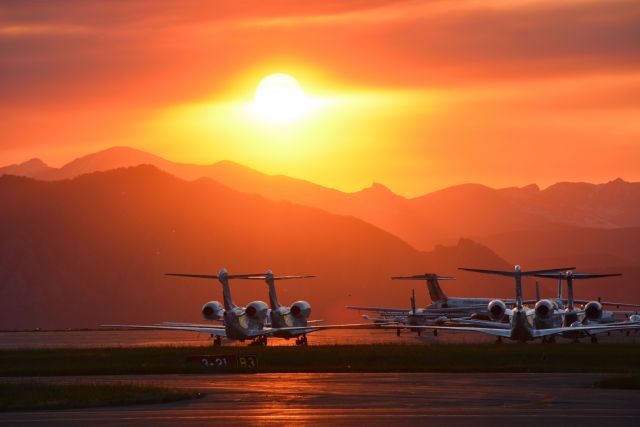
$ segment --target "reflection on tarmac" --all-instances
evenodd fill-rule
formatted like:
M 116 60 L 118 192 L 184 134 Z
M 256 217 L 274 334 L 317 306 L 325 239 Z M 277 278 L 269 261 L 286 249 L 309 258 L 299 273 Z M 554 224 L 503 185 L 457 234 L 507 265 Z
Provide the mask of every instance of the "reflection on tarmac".
M 96 331 L 53 331 L 31 332 L 0 332 L 0 349 L 31 348 L 64 348 L 119 347 L 179 346 L 208 346 L 213 343 L 208 335 L 182 331 L 98 330 Z M 360 330 L 327 330 L 309 334 L 309 345 L 364 344 L 391 343 L 415 344 L 456 343 L 493 343 L 495 338 L 478 334 L 462 332 L 441 332 L 436 338 L 430 333 L 426 333 L 419 337 L 414 333 L 405 332 L 398 338 L 394 331 Z M 617 331 L 609 337 L 604 334 L 599 337 L 599 342 L 640 343 L 640 333 L 627 337 Z M 273 338 L 269 340 L 269 345 L 295 345 L 295 340 L 286 340 Z M 224 345 L 247 345 L 237 342 Z M 570 342 L 559 338 L 558 342 Z
M 184 425 L 269 425 L 273 424 L 352 425 L 360 422 L 369 425 L 425 424 L 451 426 L 511 424 L 528 425 L 563 425 L 600 426 L 604 424 L 636 426 L 640 411 L 640 392 L 595 389 L 591 384 L 603 375 L 597 374 L 466 374 L 424 373 L 344 374 L 185 375 L 60 378 L 44 378 L 40 380 L 60 382 L 73 381 L 106 382 L 127 381 L 203 391 L 206 395 L 200 400 L 163 405 L 81 410 L 73 410 L 20 413 L 6 413 L 0 416 L 0 425 L 26 425 L 35 423 L 48 425 L 154 425 L 161 426 Z M 29 379 L 4 379 L 0 381 L 22 381 Z

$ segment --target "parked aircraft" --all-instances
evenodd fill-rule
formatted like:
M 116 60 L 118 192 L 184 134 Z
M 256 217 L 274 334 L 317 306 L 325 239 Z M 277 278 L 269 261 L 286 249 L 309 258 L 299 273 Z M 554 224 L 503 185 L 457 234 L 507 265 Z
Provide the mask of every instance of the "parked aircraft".
M 291 275 L 287 276 L 275 276 L 270 269 L 263 275 L 258 275 L 247 277 L 243 277 L 240 279 L 253 280 L 264 280 L 268 286 L 269 292 L 269 300 L 271 309 L 269 313 L 271 327 L 280 329 L 285 328 L 285 330 L 273 333 L 273 336 L 286 339 L 296 338 L 296 345 L 306 345 L 308 341 L 306 334 L 286 328 L 305 328 L 311 323 L 318 323 L 318 321 L 308 321 L 311 311 L 311 305 L 306 301 L 297 301 L 288 306 L 283 306 L 279 304 L 275 285 L 275 281 L 297 279 L 312 278 L 316 276 L 304 276 Z
M 469 326 L 416 326 L 408 327 L 409 329 L 446 330 L 476 332 L 496 336 L 499 343 L 504 338 L 522 342 L 540 338 L 553 336 L 567 332 L 584 332 L 588 335 L 602 331 L 625 330 L 638 329 L 640 325 L 606 325 L 586 326 L 579 323 L 566 327 L 553 327 L 538 329 L 529 321 L 529 317 L 536 314 L 536 310 L 530 310 L 523 304 L 522 285 L 522 277 L 539 275 L 546 273 L 554 273 L 576 269 L 572 267 L 565 267 L 561 268 L 530 271 L 523 271 L 520 266 L 516 265 L 513 271 L 504 271 L 464 268 L 462 270 L 487 274 L 506 276 L 514 278 L 516 295 L 514 308 L 509 309 L 504 301 L 496 300 L 491 301 L 488 306 L 488 311 L 496 318 L 501 318 L 505 315 L 509 316 L 510 320 L 509 328 Z M 390 325 L 382 325 L 381 328 L 395 328 Z
M 222 268 L 218 275 L 169 273 L 165 275 L 172 276 L 206 279 L 216 279 L 221 283 L 223 291 L 223 302 L 222 307 L 218 301 L 212 301 L 205 304 L 201 311 L 204 318 L 211 321 L 222 320 L 223 326 L 189 323 L 177 323 L 171 322 L 153 325 L 102 325 L 108 327 L 143 329 L 176 330 L 197 332 L 209 334 L 214 337 L 214 345 L 221 345 L 223 337 L 241 342 L 252 340 L 252 345 L 267 345 L 267 337 L 271 336 L 290 337 L 298 337 L 305 336 L 304 340 L 299 340 L 298 345 L 307 345 L 306 334 L 323 329 L 350 329 L 371 328 L 370 324 L 325 325 L 321 326 L 297 326 L 265 327 L 269 322 L 269 309 L 267 304 L 261 301 L 253 301 L 245 307 L 236 306 L 233 302 L 229 285 L 229 279 L 270 280 L 267 274 L 243 274 L 229 275 L 227 269 Z M 307 302 L 307 307 L 298 304 L 300 310 L 305 309 L 307 318 L 310 311 L 310 306 Z M 276 314 L 275 319 L 282 320 L 286 323 L 286 316 L 281 318 Z M 311 276 L 281 276 L 287 278 L 309 277 Z M 306 319 L 302 322 L 308 323 Z M 273 302 L 277 302 L 277 298 Z
M 610 274 L 599 274 L 581 273 L 570 271 L 564 272 L 538 274 L 536 277 L 559 280 L 559 287 L 560 291 L 558 300 L 562 301 L 561 287 L 563 281 L 567 281 L 567 300 L 566 309 L 561 312 L 563 321 L 562 326 L 570 326 L 577 322 L 585 325 L 594 324 L 619 324 L 626 321 L 620 318 L 614 317 L 615 314 L 627 314 L 630 312 L 620 311 L 609 311 L 604 309 L 604 306 L 610 305 L 614 305 L 618 307 L 640 307 L 638 304 L 633 304 L 614 302 L 575 300 L 573 284 L 574 280 L 581 280 L 620 276 L 622 275 L 618 273 Z M 566 338 L 572 338 L 576 340 L 585 336 L 585 333 L 569 332 L 562 335 Z M 640 317 L 637 313 L 630 315 L 626 322 L 629 323 L 636 323 L 640 322 Z M 575 304 L 584 304 L 581 310 L 576 309 Z M 593 334 L 591 337 L 592 342 L 596 342 L 597 338 Z

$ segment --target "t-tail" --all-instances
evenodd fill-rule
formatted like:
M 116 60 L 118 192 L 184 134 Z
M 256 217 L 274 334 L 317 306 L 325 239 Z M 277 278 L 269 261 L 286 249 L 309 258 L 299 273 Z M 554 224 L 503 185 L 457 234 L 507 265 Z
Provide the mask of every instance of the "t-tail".
M 277 297 L 277 293 L 275 285 L 275 281 L 280 280 L 300 279 L 305 278 L 312 278 L 317 276 L 309 275 L 298 275 L 276 276 L 273 274 L 272 270 L 268 270 L 266 273 L 247 276 L 242 277 L 242 279 L 249 280 L 264 280 L 268 286 L 269 292 L 269 300 L 272 311 L 281 307 Z
M 546 273 L 556 273 L 575 269 L 575 267 L 566 267 L 550 269 L 527 271 L 523 271 L 520 265 L 516 265 L 513 271 L 490 270 L 469 268 L 458 268 L 461 270 L 486 274 L 497 275 L 512 277 L 515 279 L 516 303 L 517 308 L 523 308 L 522 280 L 522 277 L 531 276 L 535 276 Z
M 410 276 L 393 276 L 392 279 L 395 280 L 426 280 L 427 288 L 431 301 L 435 303 L 440 302 L 444 302 L 447 300 L 447 296 L 442 289 L 439 283 L 439 280 L 455 280 L 455 277 L 447 276 L 440 276 L 436 274 L 431 273 L 427 273 L 423 274 Z
M 165 273 L 165 275 L 170 276 L 185 277 L 207 279 L 217 279 L 222 284 L 223 292 L 223 302 L 225 310 L 231 310 L 237 306 L 233 303 L 229 283 L 229 279 L 248 278 L 259 275 L 257 274 L 239 274 L 229 275 L 226 268 L 222 268 L 217 275 L 192 274 L 174 273 Z
M 271 307 L 274 311 L 275 310 L 281 307 L 280 306 L 277 296 L 274 277 L 272 270 L 268 270 L 265 275 L 265 281 L 268 286 L 269 294 L 269 299 Z
M 410 298 L 411 306 L 411 313 L 414 314 L 416 313 L 416 304 L 415 295 L 415 291 L 416 290 L 412 289 L 411 300 Z
M 563 280 L 567 282 L 567 307 L 568 311 L 575 311 L 575 303 L 573 283 L 574 280 L 588 279 L 608 277 L 621 276 L 621 273 L 603 274 L 579 273 L 571 271 L 539 274 L 535 277 L 558 279 L 559 283 L 559 296 L 562 297 L 561 289 Z

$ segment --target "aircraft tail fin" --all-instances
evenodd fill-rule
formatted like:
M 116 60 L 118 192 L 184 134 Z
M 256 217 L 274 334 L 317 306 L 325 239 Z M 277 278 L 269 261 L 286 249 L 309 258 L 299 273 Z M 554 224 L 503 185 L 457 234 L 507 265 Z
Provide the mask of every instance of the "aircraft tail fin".
M 429 293 L 430 298 L 432 302 L 445 301 L 447 300 L 447 296 L 439 284 L 439 280 L 455 280 L 455 277 L 449 276 L 442 276 L 435 274 L 431 273 L 422 274 L 409 276 L 393 276 L 391 280 L 426 280 L 427 284 L 427 289 Z

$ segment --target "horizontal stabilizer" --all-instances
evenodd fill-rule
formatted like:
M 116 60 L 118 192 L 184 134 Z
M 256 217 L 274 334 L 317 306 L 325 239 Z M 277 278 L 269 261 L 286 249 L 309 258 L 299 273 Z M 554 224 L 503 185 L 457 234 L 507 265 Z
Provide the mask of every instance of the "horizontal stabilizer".
M 546 269 L 542 270 L 522 271 L 511 271 L 489 270 L 484 269 L 464 268 L 458 268 L 461 270 L 479 273 L 486 274 L 506 276 L 510 277 L 523 276 L 534 276 L 545 273 L 552 273 L 561 272 L 569 270 L 574 270 L 576 267 L 561 267 L 563 268 Z
M 287 275 L 285 276 L 273 276 L 272 279 L 275 280 L 286 280 L 297 279 L 314 278 L 318 276 L 310 275 Z M 250 280 L 265 280 L 268 276 L 264 274 L 259 274 L 261 275 L 252 275 L 248 276 L 240 277 L 241 279 Z
M 171 273 L 164 273 L 168 276 L 187 277 L 195 278 L 214 279 L 218 279 L 221 277 L 218 275 L 192 274 Z M 255 276 L 259 276 L 256 274 L 234 274 L 225 276 L 229 279 L 242 279 L 249 278 Z
M 457 278 L 450 276 L 440 276 L 436 274 L 430 273 L 423 274 L 408 276 L 392 276 L 391 279 L 394 280 L 454 280 Z

